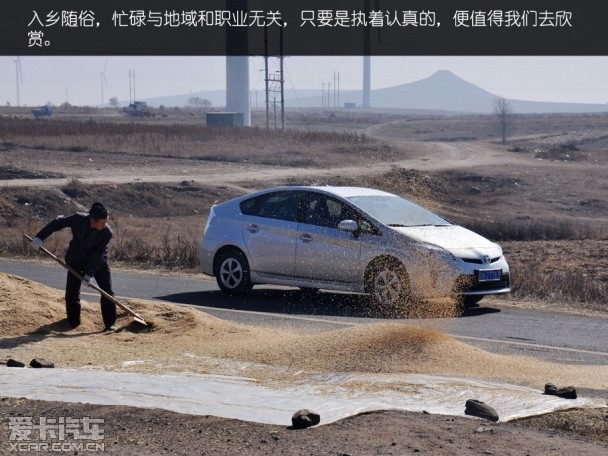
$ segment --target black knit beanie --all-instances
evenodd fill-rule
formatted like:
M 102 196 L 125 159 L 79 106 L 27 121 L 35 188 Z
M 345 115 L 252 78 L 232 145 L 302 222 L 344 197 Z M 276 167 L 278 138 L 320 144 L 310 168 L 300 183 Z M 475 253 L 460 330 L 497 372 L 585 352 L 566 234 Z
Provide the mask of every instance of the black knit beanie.
M 106 208 L 101 203 L 97 202 L 93 203 L 90 210 L 89 211 L 89 215 L 94 219 L 106 219 L 108 216 L 108 212 Z

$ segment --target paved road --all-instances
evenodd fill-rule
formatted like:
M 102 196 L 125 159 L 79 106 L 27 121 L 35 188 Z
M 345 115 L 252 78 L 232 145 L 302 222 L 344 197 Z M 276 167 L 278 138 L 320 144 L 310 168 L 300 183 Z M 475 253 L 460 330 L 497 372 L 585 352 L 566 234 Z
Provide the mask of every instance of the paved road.
M 189 305 L 222 319 L 252 325 L 259 325 L 305 331 L 326 331 L 352 325 L 390 321 L 372 316 L 363 296 L 323 292 L 312 298 L 304 298 L 300 290 L 283 287 L 256 287 L 249 296 L 241 298 L 228 298 L 219 291 L 214 280 L 199 274 L 188 277 L 117 271 L 113 269 L 114 289 L 119 299 L 127 297 L 158 300 L 183 305 Z M 480 348 L 497 353 L 525 355 L 564 363 L 583 364 L 608 364 L 608 319 L 520 309 L 502 305 L 495 299 L 468 311 L 462 318 L 423 319 L 407 320 L 407 322 L 441 331 Z M 59 265 L 5 260 L 0 260 L 0 271 L 21 276 L 60 289 L 64 288 L 65 272 Z M 96 296 L 83 287 L 87 299 L 92 300 Z

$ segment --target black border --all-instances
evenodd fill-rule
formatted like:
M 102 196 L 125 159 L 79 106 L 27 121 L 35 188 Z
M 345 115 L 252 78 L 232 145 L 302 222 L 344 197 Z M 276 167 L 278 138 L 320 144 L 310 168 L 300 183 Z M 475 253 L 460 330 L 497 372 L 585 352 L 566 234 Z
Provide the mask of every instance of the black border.
M 260 11 L 268 13 L 280 12 L 280 19 L 288 25 L 283 28 L 284 55 L 297 56 L 345 55 L 412 56 L 454 55 L 463 56 L 494 55 L 608 55 L 608 41 L 604 36 L 607 4 L 588 0 L 448 0 L 230 0 L 175 0 L 171 2 L 155 0 L 107 0 L 100 2 L 77 0 L 30 0 L 5 5 L 0 16 L 0 55 L 181 55 L 186 56 L 265 55 L 264 27 L 197 26 L 155 27 L 148 22 L 144 27 L 115 27 L 112 18 L 114 12 L 144 11 L 146 15 L 159 12 L 206 11 Z M 380 11 L 400 14 L 404 11 L 415 11 L 419 18 L 425 12 L 433 12 L 436 26 L 330 27 L 301 27 L 302 11 L 313 12 L 316 21 L 321 11 L 362 11 Z M 565 26 L 539 26 L 513 27 L 509 26 L 457 27 L 454 18 L 455 11 L 467 12 L 469 17 L 482 13 L 488 16 L 494 11 L 505 16 L 505 12 L 526 13 L 529 19 L 546 10 L 549 20 L 559 14 Z M 93 11 L 98 27 L 64 27 L 47 23 L 48 16 L 65 11 Z M 279 27 L 273 23 L 268 29 L 268 54 L 279 54 Z M 240 36 L 247 35 L 248 41 L 238 38 L 227 45 L 227 32 Z M 35 10 L 44 26 L 27 24 L 34 18 Z M 43 32 L 41 41 L 31 39 L 30 33 Z M 571 14 L 570 19 L 563 20 L 566 14 Z

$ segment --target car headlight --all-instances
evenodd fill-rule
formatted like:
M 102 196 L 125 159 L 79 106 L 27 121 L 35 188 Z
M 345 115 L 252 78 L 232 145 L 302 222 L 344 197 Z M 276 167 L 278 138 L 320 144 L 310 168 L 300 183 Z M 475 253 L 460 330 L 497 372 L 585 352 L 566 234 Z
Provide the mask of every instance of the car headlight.
M 427 252 L 434 257 L 438 259 L 446 260 L 455 262 L 456 258 L 451 252 L 441 247 L 434 244 L 421 242 L 418 242 L 413 245 L 419 249 Z
M 501 246 L 497 244 L 494 244 L 495 246 L 498 250 L 499 257 L 502 258 L 504 255 L 503 251 Z

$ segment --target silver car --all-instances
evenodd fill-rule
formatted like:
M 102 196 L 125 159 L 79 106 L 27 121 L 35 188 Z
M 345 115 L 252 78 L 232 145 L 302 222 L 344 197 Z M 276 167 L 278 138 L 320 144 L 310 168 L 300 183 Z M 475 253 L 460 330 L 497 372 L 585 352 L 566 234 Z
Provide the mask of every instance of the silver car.
M 463 296 L 466 303 L 475 303 L 485 295 L 506 293 L 510 292 L 509 267 L 500 246 L 465 228 L 454 224 L 408 200 L 380 190 L 354 187 L 316 187 L 294 186 L 273 188 L 243 196 L 212 206 L 200 244 L 200 261 L 202 272 L 215 277 L 220 288 L 229 295 L 238 295 L 251 290 L 254 285 L 269 284 L 293 286 L 308 290 L 328 289 L 369 294 L 373 301 L 384 306 L 396 306 L 413 302 L 416 297 L 452 294 Z

